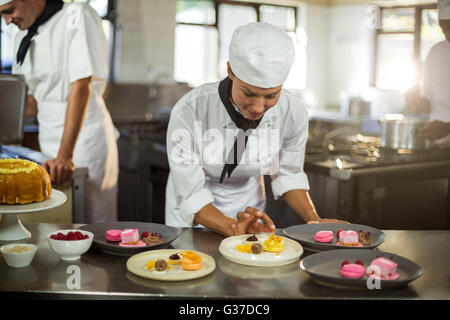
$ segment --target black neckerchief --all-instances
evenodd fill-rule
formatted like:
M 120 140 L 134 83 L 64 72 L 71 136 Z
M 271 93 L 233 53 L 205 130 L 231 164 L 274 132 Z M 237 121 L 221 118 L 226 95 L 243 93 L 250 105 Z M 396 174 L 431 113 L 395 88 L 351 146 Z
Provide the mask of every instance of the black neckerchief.
M 28 32 L 26 36 L 22 40 L 18 50 L 16 59 L 18 64 L 22 64 L 24 60 L 31 43 L 31 40 L 37 32 L 39 26 L 43 24 L 47 21 L 57 12 L 62 8 L 63 4 L 63 0 L 47 0 L 45 7 L 41 15 L 37 19 L 32 26 L 28 28 Z
M 220 177 L 220 183 L 222 183 L 226 174 L 228 179 L 233 171 L 238 165 L 246 148 L 248 137 L 251 133 L 253 129 L 257 128 L 262 118 L 255 120 L 249 120 L 236 110 L 230 100 L 232 84 L 232 80 L 227 77 L 219 83 L 218 92 L 219 90 L 219 96 L 229 115 L 232 120 L 236 125 L 240 129 L 235 139 L 233 147 L 228 155 Z

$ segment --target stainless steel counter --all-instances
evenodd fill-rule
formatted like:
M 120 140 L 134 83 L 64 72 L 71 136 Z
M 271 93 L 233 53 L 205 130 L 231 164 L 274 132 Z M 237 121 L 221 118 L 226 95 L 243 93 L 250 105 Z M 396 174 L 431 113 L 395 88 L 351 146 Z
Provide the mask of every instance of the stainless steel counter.
M 304 272 L 300 270 L 298 262 L 286 266 L 271 268 L 242 266 L 228 261 L 218 252 L 218 247 L 223 237 L 207 230 L 199 229 L 183 229 L 181 236 L 171 245 L 175 248 L 197 250 L 211 255 L 216 260 L 216 269 L 214 273 L 199 279 L 172 283 L 143 279 L 128 272 L 126 266 L 127 256 L 111 255 L 91 248 L 80 260 L 73 262 L 63 262 L 49 248 L 45 235 L 54 230 L 72 228 L 82 226 L 67 224 L 41 224 L 25 223 L 26 228 L 32 232 L 32 238 L 26 242 L 37 244 L 39 248 L 31 266 L 21 269 L 9 268 L 3 258 L 0 258 L 0 293 L 5 294 L 15 293 L 54 299 L 80 298 L 87 299 L 103 298 L 162 299 L 281 299 L 450 299 L 450 231 L 386 231 L 386 240 L 378 249 L 401 255 L 418 263 L 424 270 L 423 275 L 407 287 L 388 291 L 371 290 L 352 290 L 334 289 L 317 284 Z M 80 289 L 70 289 L 71 265 L 78 265 L 80 272 Z M 312 254 L 306 250 L 302 257 Z

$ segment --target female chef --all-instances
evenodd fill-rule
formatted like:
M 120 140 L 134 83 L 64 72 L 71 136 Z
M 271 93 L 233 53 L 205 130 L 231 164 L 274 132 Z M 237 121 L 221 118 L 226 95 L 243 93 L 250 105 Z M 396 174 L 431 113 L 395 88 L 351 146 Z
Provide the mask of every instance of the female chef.
M 118 156 L 116 140 L 117 133 L 102 97 L 106 85 L 107 71 L 107 60 L 106 42 L 100 18 L 88 3 L 65 3 L 61 0 L 0 0 L 0 13 L 7 24 L 14 23 L 20 30 L 15 36 L 14 47 L 17 54 L 13 64 L 13 73 L 24 74 L 28 88 L 28 105 L 37 109 L 37 117 L 39 124 L 39 143 L 41 150 L 50 159 L 42 164 L 49 172 L 53 182 L 60 184 L 70 179 L 75 166 L 89 168 L 89 176 L 85 184 L 85 218 L 87 223 L 92 223 L 116 220 L 117 208 L 116 202 L 118 169 Z
M 309 185 L 307 177 L 303 170 L 305 147 L 308 134 L 308 115 L 307 108 L 299 97 L 281 87 L 287 78 L 294 59 L 294 46 L 286 32 L 268 23 L 251 23 L 234 30 L 229 50 L 228 77 L 218 83 L 207 83 L 192 90 L 179 100 L 172 110 L 167 135 L 167 143 L 170 172 L 166 189 L 166 224 L 178 227 L 201 225 L 226 236 L 247 233 L 270 232 L 275 229 L 274 223 L 265 212 L 265 193 L 263 175 L 270 175 L 272 179 L 272 188 L 275 198 L 283 198 L 306 222 L 331 222 L 320 219 L 308 194 Z

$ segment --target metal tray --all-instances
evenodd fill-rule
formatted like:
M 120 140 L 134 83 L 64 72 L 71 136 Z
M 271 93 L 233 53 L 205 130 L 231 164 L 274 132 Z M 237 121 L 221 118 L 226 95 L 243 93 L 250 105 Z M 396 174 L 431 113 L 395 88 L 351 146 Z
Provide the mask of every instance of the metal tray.
M 339 250 L 335 250 L 318 253 L 308 256 L 300 261 L 300 268 L 311 276 L 316 283 L 335 288 L 348 289 L 383 290 L 404 287 L 421 276 L 423 272 L 422 268 L 412 261 L 398 255 L 377 250 L 360 249 L 350 250 L 343 249 Z M 345 278 L 340 275 L 341 265 L 343 261 L 347 260 L 352 263 L 358 259 L 362 261 L 366 268 L 370 265 L 371 261 L 381 255 L 398 263 L 397 270 L 400 276 L 398 280 L 378 280 L 378 283 L 375 279 L 369 278 L 367 274 L 362 278 L 356 279 Z
M 148 223 L 132 221 L 130 222 L 121 221 L 119 222 L 112 222 L 93 224 L 80 227 L 79 229 L 89 231 L 94 234 L 93 244 L 104 252 L 125 255 L 131 255 L 150 250 L 166 248 L 182 234 L 180 229 L 165 225 L 154 223 Z M 148 233 L 155 232 L 159 232 L 162 236 L 163 242 L 158 244 L 144 247 L 123 247 L 119 246 L 119 242 L 111 242 L 106 239 L 106 231 L 112 229 L 118 229 L 122 230 L 127 229 L 138 229 L 140 236 L 143 231 L 147 231 Z
M 356 224 L 332 223 L 324 223 L 322 224 L 307 224 L 291 226 L 282 230 L 283 234 L 301 243 L 305 250 L 314 251 L 318 252 L 322 251 L 338 249 L 374 249 L 385 241 L 385 235 L 381 230 L 368 226 Z M 319 243 L 314 240 L 314 236 L 316 232 L 324 230 L 330 230 L 336 235 L 336 232 L 340 229 L 345 231 L 352 230 L 357 232 L 361 230 L 371 233 L 371 243 L 362 247 L 344 247 L 336 244 L 336 237 L 335 237 L 331 243 Z

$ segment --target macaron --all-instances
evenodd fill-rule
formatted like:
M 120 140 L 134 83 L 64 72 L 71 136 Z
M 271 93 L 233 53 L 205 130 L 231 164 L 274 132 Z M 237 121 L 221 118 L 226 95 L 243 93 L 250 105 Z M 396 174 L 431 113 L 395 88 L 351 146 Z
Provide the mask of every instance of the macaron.
M 106 239 L 109 241 L 116 242 L 120 242 L 121 240 L 121 236 L 122 230 L 112 229 L 107 231 L 106 232 Z
M 315 241 L 324 243 L 333 241 L 334 235 L 332 231 L 318 231 L 317 233 L 316 231 L 315 237 L 314 235 Z
M 365 267 L 359 264 L 346 264 L 342 266 L 341 271 L 341 275 L 344 277 L 355 279 L 363 277 L 366 271 Z

